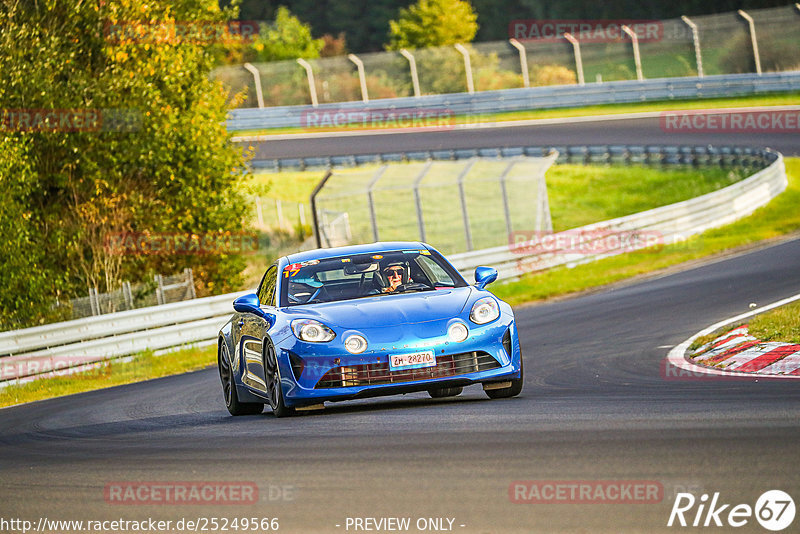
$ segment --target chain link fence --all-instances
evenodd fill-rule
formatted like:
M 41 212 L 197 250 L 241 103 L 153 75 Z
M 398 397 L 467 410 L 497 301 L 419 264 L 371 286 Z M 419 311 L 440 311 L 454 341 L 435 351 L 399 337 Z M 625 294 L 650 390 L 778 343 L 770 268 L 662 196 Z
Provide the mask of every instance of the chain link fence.
M 152 282 L 136 284 L 131 284 L 127 281 L 123 282 L 121 288 L 115 291 L 100 294 L 95 288 L 90 288 L 88 296 L 57 303 L 53 309 L 57 311 L 61 310 L 66 320 L 93 316 L 177 302 L 196 298 L 192 269 L 187 268 L 181 273 L 169 276 L 155 275 Z
M 639 40 L 642 72 L 645 78 L 661 78 L 695 76 L 699 74 L 698 58 L 704 75 L 747 73 L 757 72 L 750 26 L 743 14 L 731 13 L 656 21 L 657 30 Z M 800 10 L 794 6 L 747 11 L 753 20 L 761 70 L 765 72 L 800 69 Z M 484 91 L 524 87 L 519 50 L 508 41 L 467 44 L 474 91 Z M 518 39 L 525 51 L 530 86 L 574 84 L 579 80 L 574 47 L 562 36 L 555 39 Z M 581 52 L 583 73 L 587 83 L 637 79 L 632 40 L 624 35 L 611 39 L 583 39 L 577 34 Z M 417 74 L 419 95 L 467 92 L 468 84 L 464 58 L 453 46 L 411 50 Z M 364 65 L 368 98 L 375 99 L 416 96 L 410 59 L 397 52 L 376 52 L 358 56 Z M 276 62 L 256 64 L 263 90 L 265 106 L 305 105 L 313 102 L 306 71 L 296 60 Z M 359 101 L 363 97 L 356 64 L 345 56 L 308 60 L 312 68 L 316 98 L 319 103 Z M 241 66 L 226 66 L 214 70 L 212 77 L 222 81 L 233 94 L 246 90 L 246 98 L 241 107 L 258 107 L 254 75 Z M 692 24 L 696 25 L 699 57 L 696 53 Z
M 432 244 L 445 254 L 490 248 L 504 244 L 515 230 L 534 229 L 545 232 L 552 230 L 545 178 L 545 173 L 558 155 L 554 153 L 546 157 L 529 157 L 521 156 L 505 159 L 477 157 L 458 161 L 422 161 L 334 170 L 314 199 L 321 245 L 327 247 L 374 241 L 403 241 L 420 240 Z

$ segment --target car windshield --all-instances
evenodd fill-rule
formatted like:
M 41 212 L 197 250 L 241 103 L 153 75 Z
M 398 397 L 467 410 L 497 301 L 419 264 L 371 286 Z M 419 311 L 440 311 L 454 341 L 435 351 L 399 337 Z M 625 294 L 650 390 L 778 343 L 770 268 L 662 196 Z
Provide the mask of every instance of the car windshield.
M 402 250 L 344 256 L 289 264 L 283 269 L 282 300 L 283 305 L 289 306 L 356 299 L 384 295 L 426 291 L 467 286 L 466 282 L 438 253 L 427 250 Z

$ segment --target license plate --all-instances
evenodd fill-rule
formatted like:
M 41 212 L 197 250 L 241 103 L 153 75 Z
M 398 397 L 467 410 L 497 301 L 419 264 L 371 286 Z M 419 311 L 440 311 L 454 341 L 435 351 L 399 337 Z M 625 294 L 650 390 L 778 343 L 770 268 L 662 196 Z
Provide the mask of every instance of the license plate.
M 390 355 L 389 360 L 390 370 L 395 371 L 400 370 L 422 368 L 435 366 L 436 364 L 435 356 L 433 351 L 424 351 L 415 353 L 399 355 Z

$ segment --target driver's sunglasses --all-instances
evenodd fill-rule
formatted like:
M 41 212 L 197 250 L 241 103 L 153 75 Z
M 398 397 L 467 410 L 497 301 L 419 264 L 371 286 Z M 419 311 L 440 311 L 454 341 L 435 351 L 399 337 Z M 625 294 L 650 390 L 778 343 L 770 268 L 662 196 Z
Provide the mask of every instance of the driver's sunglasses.
M 402 268 L 390 268 L 385 271 L 387 277 L 391 277 L 398 276 L 402 277 Z

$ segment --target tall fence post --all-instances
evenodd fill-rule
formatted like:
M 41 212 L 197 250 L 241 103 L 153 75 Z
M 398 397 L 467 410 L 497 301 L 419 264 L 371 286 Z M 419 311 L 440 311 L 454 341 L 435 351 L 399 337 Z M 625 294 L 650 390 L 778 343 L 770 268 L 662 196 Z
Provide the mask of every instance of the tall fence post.
M 506 179 L 511 170 L 517 162 L 517 159 L 512 159 L 502 173 L 499 179 L 501 190 L 504 212 L 505 222 L 508 236 L 511 237 L 513 229 L 508 198 L 506 183 Z
M 156 296 L 158 305 L 162 305 L 165 304 L 165 299 L 163 287 L 163 279 L 160 274 L 156 274 L 154 277 L 156 284 Z
M 377 221 L 377 217 L 374 205 L 373 190 L 375 185 L 388 168 L 388 165 L 384 165 L 378 169 L 368 185 L 367 194 L 370 217 L 373 233 L 374 242 L 380 241 Z
M 466 74 L 467 92 L 471 94 L 474 93 L 474 87 L 473 76 L 471 66 L 471 62 L 468 49 L 459 43 L 454 45 L 457 51 L 461 53 L 464 59 L 465 71 Z
M 318 102 L 313 71 L 311 64 L 303 58 L 297 58 L 297 63 L 301 65 L 306 71 L 310 94 L 311 102 L 313 107 L 318 107 L 319 103 Z
M 243 65 L 245 69 L 249 71 L 253 75 L 256 92 L 257 102 L 259 108 L 265 108 L 264 104 L 262 86 L 261 82 L 260 73 L 255 66 L 248 62 Z
M 738 13 L 748 24 L 751 39 L 753 54 L 755 62 L 756 72 L 759 76 L 762 74 L 760 59 L 754 21 L 752 17 L 744 11 L 740 9 Z
M 472 251 L 473 249 L 472 239 L 470 225 L 464 188 L 464 180 L 477 160 L 474 157 L 465 167 L 459 175 L 457 180 L 459 191 L 465 235 L 467 251 Z
M 412 84 L 415 97 L 421 97 L 418 75 L 416 63 L 414 55 L 404 48 L 399 51 L 402 56 L 408 60 L 410 68 L 410 72 L 412 80 Z
M 564 33 L 564 37 L 572 44 L 575 58 L 578 81 L 579 85 L 585 85 L 585 83 L 580 46 L 578 41 L 572 34 L 568 33 Z
M 284 220 L 283 216 L 282 203 L 280 199 L 276 199 L 276 215 L 279 229 L 284 229 Z
M 419 190 L 420 184 L 428 172 L 433 162 L 431 159 L 425 165 L 413 183 L 413 191 L 415 202 L 420 238 L 421 242 L 426 242 L 426 234 L 424 222 L 420 195 Z
M 258 226 L 262 228 L 265 226 L 263 216 L 261 199 L 257 194 L 255 197 L 256 213 Z
M 512 38 L 508 42 L 517 49 L 519 53 L 521 71 L 523 78 L 523 86 L 526 88 L 530 87 L 530 83 L 527 60 L 525 47 L 516 39 Z
M 184 268 L 184 274 L 186 279 L 187 289 L 185 297 L 187 299 L 196 299 L 196 293 L 193 281 L 193 272 L 192 268 Z
M 123 295 L 126 305 L 130 309 L 134 309 L 134 304 L 130 282 L 128 281 L 122 281 L 122 289 Z
M 622 25 L 621 28 L 631 39 L 632 43 L 636 72 L 638 81 L 642 81 L 643 77 L 641 61 L 638 38 L 637 34 L 626 25 Z
M 313 232 L 314 232 L 317 248 L 322 248 L 319 219 L 316 204 L 316 198 L 318 194 L 332 175 L 332 170 L 328 169 L 323 177 L 317 185 L 310 196 L 310 203 L 312 214 Z
M 704 75 L 703 70 L 701 50 L 699 38 L 698 26 L 686 16 L 682 16 L 681 19 L 688 25 L 691 30 L 697 68 L 698 76 L 702 78 Z
M 91 311 L 93 316 L 100 315 L 99 297 L 97 288 L 91 287 L 89 289 L 89 298 Z
M 358 71 L 362 95 L 362 102 L 369 102 L 368 92 L 367 88 L 364 65 L 362 60 L 352 53 L 347 55 L 348 59 L 356 65 Z

